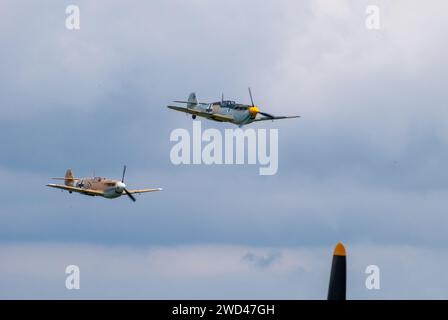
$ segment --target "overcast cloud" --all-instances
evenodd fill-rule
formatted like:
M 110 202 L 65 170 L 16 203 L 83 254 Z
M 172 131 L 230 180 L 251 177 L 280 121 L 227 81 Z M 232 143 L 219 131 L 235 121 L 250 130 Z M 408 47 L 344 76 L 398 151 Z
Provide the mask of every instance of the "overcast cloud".
M 448 298 L 447 213 L 448 110 L 446 106 L 448 65 L 446 1 L 423 2 L 415 0 L 373 1 L 323 0 L 311 1 L 166 1 L 2 1 L 0 5 L 0 182 L 0 298 L 326 298 L 332 249 L 339 240 L 346 244 L 349 256 L 349 298 Z M 253 124 L 253 128 L 279 129 L 279 170 L 275 176 L 258 176 L 258 166 L 173 166 L 169 159 L 171 130 L 178 128 L 192 129 L 191 119 L 164 106 L 195 91 L 201 101 L 215 101 L 223 91 L 226 98 L 249 102 L 247 87 L 251 85 L 256 103 L 264 111 L 281 115 L 300 114 L 301 119 Z M 77 177 L 95 174 L 119 179 L 123 164 L 128 166 L 126 181 L 130 187 L 164 187 L 163 192 L 139 196 L 136 204 L 123 197 L 114 201 L 58 192 L 44 187 L 51 177 L 62 176 L 70 166 Z M 76 292 L 65 290 L 65 265 L 78 264 L 81 268 L 82 289 Z M 373 263 L 381 267 L 381 291 L 365 290 L 365 267 Z M 81 31 L 70 31 L 65 28 L 65 7 L 76 3 L 81 9 Z M 381 30 L 365 29 L 366 5 L 380 6 Z M 201 121 L 203 128 L 234 128 L 229 124 Z

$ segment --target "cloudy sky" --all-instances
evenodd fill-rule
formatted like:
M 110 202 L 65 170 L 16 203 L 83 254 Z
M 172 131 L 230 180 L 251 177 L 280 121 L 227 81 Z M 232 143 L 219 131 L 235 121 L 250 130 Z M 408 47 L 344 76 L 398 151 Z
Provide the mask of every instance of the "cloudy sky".
M 0 298 L 101 298 L 202 299 L 213 298 L 302 299 L 326 299 L 332 250 L 338 241 L 344 241 L 348 252 L 348 299 L 448 299 L 448 213 L 448 128 L 447 87 L 448 63 L 446 1 L 388 0 L 355 1 L 343 0 L 220 1 L 198 0 L 137 1 L 5 1 L 0 2 L 0 192 Z M 192 129 L 192 119 L 164 107 L 173 100 L 185 99 L 194 90 L 202 101 L 218 100 L 223 91 L 226 97 L 249 103 L 247 87 L 251 85 L 256 103 L 265 111 L 281 115 L 300 114 L 300 119 L 252 124 L 251 128 L 279 129 L 279 170 L 275 176 L 259 176 L 257 165 L 175 166 L 170 161 L 170 131 L 179 128 Z M 141 195 L 135 204 L 125 198 L 109 200 L 59 192 L 45 187 L 51 177 L 63 175 L 71 167 L 77 177 L 95 174 L 119 179 L 124 163 L 128 166 L 126 181 L 130 187 L 164 187 L 164 192 Z M 81 290 L 65 289 L 65 266 L 77 264 L 81 271 Z M 367 265 L 378 265 L 381 272 L 381 290 L 367 290 L 365 285 Z M 70 3 L 80 6 L 80 31 L 67 30 L 65 9 Z M 380 10 L 380 30 L 370 30 L 365 27 L 367 5 L 376 5 Z M 234 128 L 230 124 L 202 122 L 203 128 Z

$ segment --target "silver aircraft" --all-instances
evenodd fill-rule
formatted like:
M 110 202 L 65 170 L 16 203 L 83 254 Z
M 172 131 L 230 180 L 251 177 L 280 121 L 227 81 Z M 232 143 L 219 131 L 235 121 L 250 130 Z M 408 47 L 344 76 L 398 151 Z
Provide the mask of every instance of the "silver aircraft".
M 199 102 L 198 101 L 194 92 L 189 95 L 188 101 L 174 101 L 172 102 L 186 104 L 186 107 L 175 106 L 169 105 L 168 108 L 189 114 L 191 114 L 194 120 L 197 116 L 220 122 L 229 122 L 237 125 L 241 127 L 256 121 L 276 120 L 281 119 L 297 118 L 300 116 L 275 116 L 268 113 L 262 112 L 260 110 L 254 103 L 252 96 L 251 90 L 249 87 L 249 94 L 251 102 L 251 105 L 242 104 L 229 100 L 224 100 L 222 95 L 221 101 L 209 103 Z

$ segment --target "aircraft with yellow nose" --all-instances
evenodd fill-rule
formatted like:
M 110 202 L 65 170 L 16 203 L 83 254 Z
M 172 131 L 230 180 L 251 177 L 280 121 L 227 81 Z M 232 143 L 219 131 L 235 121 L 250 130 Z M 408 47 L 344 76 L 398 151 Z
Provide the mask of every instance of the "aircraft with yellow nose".
M 101 177 L 74 178 L 71 168 L 66 171 L 65 177 L 61 178 L 52 178 L 56 180 L 64 180 L 64 184 L 47 184 L 47 186 L 67 191 L 71 193 L 75 192 L 90 196 L 100 196 L 109 199 L 114 199 L 126 194 L 134 203 L 136 200 L 133 194 L 147 193 L 148 192 L 162 191 L 162 188 L 135 189 L 135 190 L 128 189 L 124 181 L 126 169 L 126 166 L 124 166 L 121 180 L 110 179 Z
M 188 105 L 185 107 L 175 106 L 169 105 L 168 108 L 189 114 L 191 114 L 194 120 L 197 116 L 220 122 L 229 122 L 237 125 L 240 127 L 258 121 L 274 120 L 294 118 L 298 118 L 300 116 L 275 116 L 265 112 L 262 112 L 254 103 L 251 90 L 249 87 L 249 92 L 251 103 L 251 105 L 242 104 L 229 100 L 224 100 L 223 95 L 220 102 L 205 103 L 198 101 L 194 92 L 189 95 L 188 101 L 172 101 L 176 103 L 184 103 Z

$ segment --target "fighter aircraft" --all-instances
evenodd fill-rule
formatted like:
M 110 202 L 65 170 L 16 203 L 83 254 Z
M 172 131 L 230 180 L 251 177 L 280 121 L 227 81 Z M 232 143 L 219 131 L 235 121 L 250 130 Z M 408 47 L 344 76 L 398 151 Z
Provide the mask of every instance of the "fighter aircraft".
M 261 121 L 293 118 L 297 118 L 300 116 L 275 116 L 268 113 L 262 112 L 259 109 L 254 103 L 251 90 L 249 87 L 249 94 L 251 102 L 251 105 L 236 103 L 235 101 L 225 100 L 223 96 L 219 102 L 206 103 L 198 101 L 194 92 L 189 95 L 188 101 L 172 101 L 176 103 L 184 103 L 188 106 L 183 107 L 168 105 L 168 108 L 190 114 L 194 120 L 197 116 L 220 122 L 229 122 L 237 125 L 241 127 L 256 121 Z
M 125 165 L 124 167 L 121 181 L 117 180 L 100 177 L 74 178 L 71 168 L 67 170 L 64 178 L 52 178 L 56 180 L 64 180 L 64 185 L 60 184 L 47 184 L 48 187 L 56 188 L 68 191 L 69 193 L 76 192 L 86 195 L 93 196 L 101 196 L 105 198 L 112 199 L 117 198 L 125 194 L 133 201 L 135 202 L 136 200 L 133 194 L 137 194 L 149 192 L 162 191 L 162 188 L 128 190 L 124 182 L 126 167 Z

